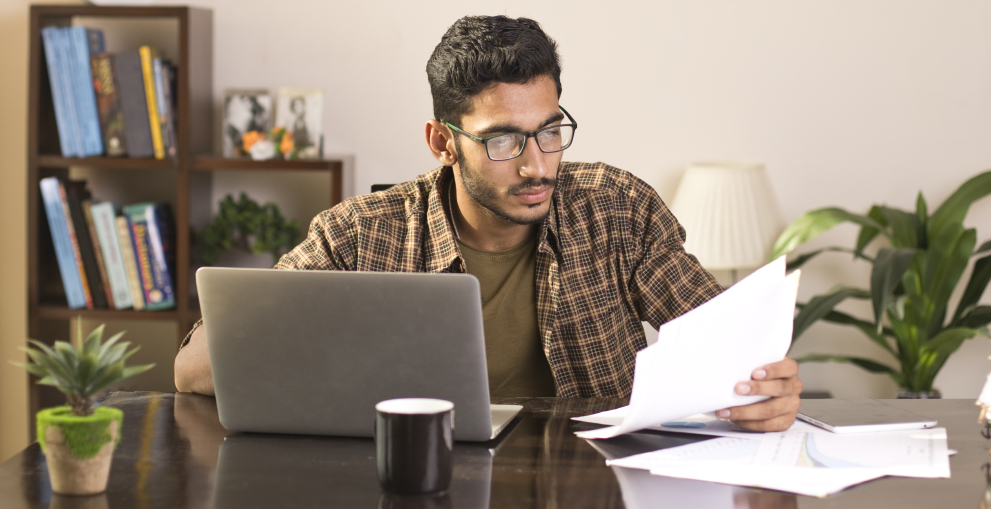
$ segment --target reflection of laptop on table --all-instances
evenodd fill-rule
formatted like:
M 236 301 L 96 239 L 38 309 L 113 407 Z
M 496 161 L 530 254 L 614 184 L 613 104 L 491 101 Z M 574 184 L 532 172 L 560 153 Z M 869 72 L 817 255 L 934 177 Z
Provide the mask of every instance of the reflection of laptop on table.
M 516 405 L 490 405 L 479 287 L 475 277 L 461 274 L 426 274 L 215 268 L 198 269 L 196 276 L 221 424 L 232 431 L 358 436 L 371 437 L 375 402 L 404 397 L 433 397 L 455 402 L 455 439 L 481 442 L 495 437 L 523 407 Z

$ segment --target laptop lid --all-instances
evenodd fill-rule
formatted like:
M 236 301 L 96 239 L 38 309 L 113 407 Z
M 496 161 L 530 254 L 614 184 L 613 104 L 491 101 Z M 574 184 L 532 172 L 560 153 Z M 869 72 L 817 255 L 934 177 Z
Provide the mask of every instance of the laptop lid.
M 279 270 L 204 267 L 197 271 L 196 278 L 210 358 L 220 420 L 227 430 L 371 437 L 376 403 L 389 398 L 422 397 L 446 399 L 455 403 L 455 440 L 484 441 L 494 436 L 490 411 L 480 294 L 477 279 L 467 274 L 431 274 Z

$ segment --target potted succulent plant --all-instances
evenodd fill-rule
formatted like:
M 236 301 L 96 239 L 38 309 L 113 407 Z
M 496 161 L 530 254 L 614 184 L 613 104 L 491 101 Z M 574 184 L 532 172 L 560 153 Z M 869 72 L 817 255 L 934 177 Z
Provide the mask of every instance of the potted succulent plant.
M 106 488 L 114 448 L 119 441 L 123 416 L 119 409 L 96 406 L 96 398 L 107 388 L 121 381 L 150 369 L 154 364 L 131 367 L 125 367 L 125 360 L 139 349 L 127 350 L 129 342 L 118 342 L 124 332 L 115 335 L 104 343 L 102 339 L 104 324 L 97 327 L 83 341 L 80 326 L 76 345 L 57 340 L 52 347 L 38 341 L 30 340 L 35 348 L 24 348 L 31 362 L 25 364 L 13 363 L 42 378 L 37 383 L 53 386 L 66 395 L 68 405 L 41 410 L 37 415 L 37 438 L 45 455 L 53 491 L 58 494 L 75 495 L 88 495 L 102 493 Z
M 815 354 L 802 357 L 798 361 L 827 361 L 851 363 L 871 372 L 888 374 L 901 389 L 899 397 L 915 398 L 940 397 L 939 392 L 933 389 L 934 379 L 950 355 L 967 340 L 978 335 L 987 335 L 991 316 L 991 306 L 978 303 L 991 278 L 991 240 L 977 246 L 977 231 L 962 224 L 971 204 L 991 193 L 991 171 L 975 176 L 963 184 L 930 215 L 922 192 L 917 196 L 915 212 L 875 204 L 865 216 L 834 207 L 810 211 L 796 220 L 779 236 L 772 250 L 772 259 L 785 254 L 842 222 L 851 222 L 861 226 L 854 248 L 827 247 L 793 258 L 788 269 L 794 269 L 821 253 L 829 251 L 851 253 L 854 259 L 872 264 L 869 289 L 839 286 L 800 305 L 794 323 L 793 342 L 816 320 L 853 326 L 889 354 L 897 367 L 869 359 L 851 356 Z M 872 316 L 865 320 L 833 309 L 847 298 L 870 300 L 874 306 Z M 973 271 L 953 312 L 949 301 L 972 258 L 976 258 Z M 879 236 L 884 239 L 876 253 L 865 250 Z

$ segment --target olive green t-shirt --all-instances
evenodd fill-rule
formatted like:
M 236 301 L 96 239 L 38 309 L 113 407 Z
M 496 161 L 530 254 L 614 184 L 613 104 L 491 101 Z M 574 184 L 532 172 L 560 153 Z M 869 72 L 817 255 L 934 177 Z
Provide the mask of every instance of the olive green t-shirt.
M 468 272 L 478 278 L 481 290 L 489 386 L 491 397 L 555 396 L 555 388 L 552 374 L 541 343 L 537 321 L 535 279 L 535 271 L 537 236 L 533 236 L 521 244 L 503 252 L 486 252 L 476 250 L 458 242 Z

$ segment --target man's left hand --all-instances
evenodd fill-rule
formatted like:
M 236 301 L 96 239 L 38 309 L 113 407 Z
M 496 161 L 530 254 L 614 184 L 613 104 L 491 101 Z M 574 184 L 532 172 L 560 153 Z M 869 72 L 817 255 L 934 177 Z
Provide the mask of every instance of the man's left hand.
M 766 365 L 753 371 L 751 380 L 738 383 L 735 388 L 736 394 L 747 395 L 765 395 L 771 398 L 757 403 L 720 410 L 715 413 L 717 417 L 730 420 L 739 426 L 753 431 L 783 431 L 789 428 L 795 420 L 800 403 L 799 395 L 802 389 L 802 383 L 798 377 L 798 363 L 792 359 L 787 357 L 781 361 Z

